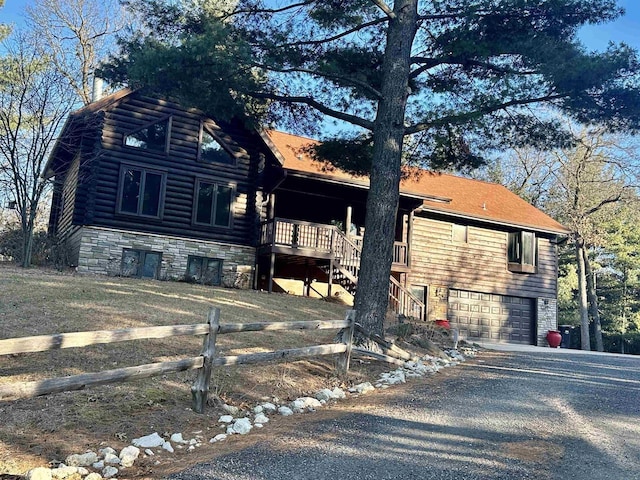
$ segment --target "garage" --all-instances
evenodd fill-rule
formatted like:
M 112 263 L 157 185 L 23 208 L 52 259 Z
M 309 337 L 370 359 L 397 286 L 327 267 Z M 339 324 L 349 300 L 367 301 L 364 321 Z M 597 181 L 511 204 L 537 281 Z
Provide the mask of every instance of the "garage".
M 482 293 L 450 289 L 448 300 L 448 318 L 454 328 L 458 328 L 461 338 L 472 340 L 481 340 L 498 343 L 508 342 L 513 343 L 534 344 L 535 318 L 533 304 L 534 299 Z

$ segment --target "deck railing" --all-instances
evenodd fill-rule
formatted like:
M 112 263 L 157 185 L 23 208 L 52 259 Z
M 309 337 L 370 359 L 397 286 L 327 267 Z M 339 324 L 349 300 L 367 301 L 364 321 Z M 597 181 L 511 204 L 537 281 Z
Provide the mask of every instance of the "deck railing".
M 334 253 L 346 263 L 357 261 L 348 254 L 351 249 L 344 249 L 346 240 L 357 250 L 362 251 L 362 237 L 356 236 L 346 236 L 335 226 L 281 218 L 275 218 L 261 224 L 260 239 L 260 246 L 270 245 L 284 247 L 308 249 L 323 253 Z M 393 252 L 393 264 L 408 266 L 408 243 L 395 241 Z M 357 259 L 359 263 L 359 254 Z
M 306 249 L 323 254 L 332 254 L 336 261 L 334 267 L 340 270 L 355 286 L 358 282 L 362 249 L 362 237 L 356 236 L 347 236 L 335 226 L 279 218 L 275 218 L 261 224 L 261 246 L 267 245 L 274 246 Z M 391 275 L 389 289 L 389 306 L 394 312 L 410 317 L 422 319 L 424 316 L 425 304 L 403 286 Z M 408 266 L 408 244 L 403 242 L 395 242 L 393 252 L 393 263 Z

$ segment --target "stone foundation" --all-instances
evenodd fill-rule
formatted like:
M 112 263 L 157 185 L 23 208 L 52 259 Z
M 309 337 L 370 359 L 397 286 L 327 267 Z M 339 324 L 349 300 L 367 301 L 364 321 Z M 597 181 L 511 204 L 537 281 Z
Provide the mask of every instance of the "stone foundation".
M 537 300 L 537 346 L 548 346 L 546 336 L 549 330 L 557 330 L 557 299 L 539 298 Z
M 251 247 L 199 240 L 95 227 L 82 227 L 77 268 L 77 272 L 117 276 L 121 275 L 121 270 L 123 249 L 133 249 L 162 252 L 159 280 L 184 280 L 189 255 L 213 258 L 222 260 L 222 286 L 249 289 L 253 284 L 255 249 Z

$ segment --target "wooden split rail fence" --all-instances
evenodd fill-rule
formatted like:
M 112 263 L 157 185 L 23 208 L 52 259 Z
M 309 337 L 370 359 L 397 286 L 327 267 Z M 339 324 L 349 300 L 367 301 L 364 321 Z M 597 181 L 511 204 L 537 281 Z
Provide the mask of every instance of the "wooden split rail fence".
M 348 311 L 345 319 L 336 321 L 313 321 L 238 323 L 220 324 L 220 309 L 211 308 L 206 324 L 181 325 L 66 333 L 50 335 L 15 338 L 0 340 L 0 356 L 72 348 L 134 340 L 163 338 L 186 335 L 204 335 L 204 347 L 199 356 L 173 361 L 163 362 L 29 382 L 18 382 L 0 385 L 0 401 L 13 400 L 82 389 L 86 387 L 120 382 L 195 369 L 199 371 L 192 389 L 193 410 L 199 413 L 203 413 L 207 400 L 212 367 L 259 363 L 275 360 L 289 360 L 338 354 L 338 369 L 345 373 L 348 371 L 352 347 L 355 314 L 353 310 Z M 229 356 L 216 356 L 216 340 L 218 335 L 242 332 L 292 330 L 316 330 L 320 329 L 344 329 L 344 343 L 327 344 L 275 351 Z

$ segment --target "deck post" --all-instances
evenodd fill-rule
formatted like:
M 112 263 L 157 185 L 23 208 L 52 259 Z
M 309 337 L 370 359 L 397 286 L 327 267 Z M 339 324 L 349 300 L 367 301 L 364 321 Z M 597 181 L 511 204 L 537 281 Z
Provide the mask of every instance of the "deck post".
M 332 293 L 333 273 L 334 265 L 333 258 L 331 258 L 329 262 L 328 283 L 328 295 L 327 293 L 328 298 L 332 298 Z
M 350 236 L 352 220 L 352 206 L 348 205 L 350 206 L 347 206 L 346 214 L 345 229 L 345 233 L 348 238 Z
M 271 293 L 273 292 L 273 279 L 275 271 L 275 253 L 271 253 L 270 258 L 269 278 L 268 281 L 268 292 Z

